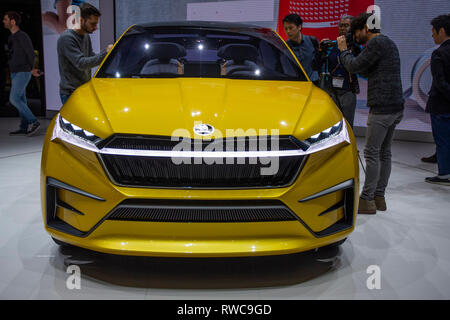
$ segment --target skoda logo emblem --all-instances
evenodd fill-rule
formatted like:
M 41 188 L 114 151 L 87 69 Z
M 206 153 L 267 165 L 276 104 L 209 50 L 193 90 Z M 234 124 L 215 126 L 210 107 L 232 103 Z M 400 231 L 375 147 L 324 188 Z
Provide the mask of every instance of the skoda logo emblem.
M 214 131 L 214 127 L 208 124 L 199 124 L 194 127 L 194 129 L 193 129 L 195 134 L 204 136 L 209 135 L 211 135 Z

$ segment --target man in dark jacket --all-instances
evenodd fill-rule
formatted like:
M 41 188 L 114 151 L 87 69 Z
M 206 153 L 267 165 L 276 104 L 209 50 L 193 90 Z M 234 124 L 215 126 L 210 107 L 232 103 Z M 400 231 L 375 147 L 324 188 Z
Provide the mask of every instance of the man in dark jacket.
M 433 177 L 429 177 L 425 179 L 426 182 L 450 186 L 450 14 L 435 17 L 431 22 L 433 38 L 436 44 L 441 46 L 433 52 L 431 60 L 431 69 L 433 80 L 427 105 L 426 111 L 431 114 L 432 130 L 437 149 L 437 159 L 439 172 L 437 176 Z
M 7 62 L 4 48 L 5 44 L 1 41 L 0 42 L 0 109 L 3 105 L 4 107 L 5 99 L 5 94 L 4 94 L 6 83 L 6 79 L 5 66 Z
M 357 94 L 359 94 L 359 87 L 357 75 L 349 73 L 343 66 L 340 61 L 340 52 L 336 45 L 331 48 L 326 49 L 326 56 L 323 60 L 323 68 L 325 72 L 330 74 L 331 79 L 325 89 L 339 108 L 350 125 L 353 128 L 357 99 Z M 348 36 L 351 30 L 351 23 L 354 17 L 349 15 L 345 15 L 340 19 L 338 32 L 340 36 L 346 36 L 349 42 Z M 361 51 L 358 45 L 354 44 L 354 41 L 349 45 L 353 48 L 349 48 L 355 56 Z M 320 46 L 321 53 L 325 49 L 323 45 L 325 41 L 330 41 L 327 39 L 322 39 Z
M 351 73 L 357 73 L 368 78 L 368 85 L 367 104 L 370 108 L 367 125 L 366 144 L 364 151 L 366 163 L 366 174 L 364 187 L 360 197 L 358 213 L 363 214 L 376 214 L 377 210 L 386 211 L 385 192 L 391 172 L 391 144 L 396 126 L 403 118 L 404 102 L 400 69 L 400 57 L 398 49 L 394 42 L 375 28 L 369 29 L 368 20 L 374 14 L 368 13 L 362 13 L 352 21 L 352 30 L 356 40 L 360 44 L 365 44 L 364 50 L 356 57 L 348 50 L 345 37 L 341 35 L 337 40 L 341 54 L 340 59 L 346 70 Z
M 10 135 L 26 135 L 30 136 L 36 133 L 40 126 L 40 124 L 27 105 L 26 93 L 26 89 L 32 75 L 39 76 L 39 71 L 34 68 L 35 56 L 32 42 L 28 35 L 19 28 L 21 18 L 19 14 L 13 11 L 5 13 L 3 21 L 4 27 L 10 30 L 11 34 L 8 40 L 8 45 L 9 67 L 11 74 L 11 82 L 10 101 L 13 106 L 17 108 L 21 119 L 20 128 L 16 131 L 10 133 Z
M 319 85 L 319 76 L 318 71 L 321 64 L 321 54 L 319 50 L 319 43 L 316 37 L 304 35 L 302 33 L 302 28 L 303 22 L 300 16 L 296 14 L 290 14 L 283 18 L 283 25 L 285 32 L 288 37 L 287 43 L 301 64 L 311 81 L 318 85 Z

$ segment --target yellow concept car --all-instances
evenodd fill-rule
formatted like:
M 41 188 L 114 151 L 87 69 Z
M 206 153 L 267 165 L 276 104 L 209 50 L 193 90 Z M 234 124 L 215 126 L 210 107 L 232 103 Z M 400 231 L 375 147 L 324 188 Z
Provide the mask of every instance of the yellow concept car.
M 176 23 L 136 25 L 127 30 L 103 62 L 93 79 L 75 91 L 49 126 L 42 154 L 41 187 L 43 220 L 46 230 L 58 244 L 68 244 L 106 253 L 127 255 L 181 257 L 221 257 L 289 254 L 342 243 L 354 229 L 358 196 L 359 172 L 354 135 L 339 110 L 326 93 L 312 84 L 285 42 L 272 29 L 225 23 L 185 22 Z

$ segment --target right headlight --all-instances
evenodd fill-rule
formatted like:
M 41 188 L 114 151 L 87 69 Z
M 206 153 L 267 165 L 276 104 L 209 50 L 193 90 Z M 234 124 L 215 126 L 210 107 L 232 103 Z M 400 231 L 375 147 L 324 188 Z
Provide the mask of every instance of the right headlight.
M 55 126 L 53 131 L 52 140 L 59 139 L 88 150 L 94 151 L 98 151 L 96 144 L 102 140 L 102 139 L 90 132 L 81 128 L 65 119 L 59 114 L 58 114 L 56 119 Z
M 74 124 L 71 123 L 65 119 L 61 116 L 59 116 L 59 124 L 64 131 L 77 137 L 88 142 L 95 144 L 101 140 L 100 138 L 96 136 L 92 133 L 79 127 Z

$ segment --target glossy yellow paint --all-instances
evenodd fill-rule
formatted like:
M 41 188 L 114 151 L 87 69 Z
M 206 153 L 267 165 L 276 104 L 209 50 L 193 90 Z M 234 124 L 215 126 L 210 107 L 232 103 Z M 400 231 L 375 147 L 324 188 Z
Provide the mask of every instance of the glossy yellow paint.
M 353 136 L 350 131 L 352 143 L 339 145 L 310 156 L 296 182 L 288 188 L 235 190 L 186 190 L 127 188 L 115 186 L 109 179 L 95 154 L 62 141 L 50 141 L 54 125 L 54 119 L 49 127 L 44 145 L 42 163 L 42 206 L 44 222 L 46 203 L 45 185 L 46 177 L 51 177 L 108 200 L 102 203 L 67 191 L 60 191 L 60 198 L 87 215 L 81 216 L 68 210 L 58 209 L 58 217 L 81 231 L 88 231 L 121 201 L 131 198 L 162 199 L 280 199 L 315 232 L 321 231 L 338 221 L 342 216 L 342 209 L 318 218 L 318 214 L 341 199 L 342 191 L 303 203 L 298 200 L 350 179 L 355 179 L 355 186 L 359 185 L 357 157 Z M 48 228 L 48 232 L 56 239 L 82 247 L 107 253 L 149 256 L 194 256 L 199 257 L 267 255 L 284 254 L 308 250 L 335 242 L 348 236 L 354 228 L 327 237 L 317 238 L 298 222 L 246 223 L 158 223 L 120 222 L 106 220 L 89 237 L 79 238 Z M 236 106 L 238 96 L 214 100 L 209 105 L 212 109 L 208 109 L 204 98 L 194 88 L 207 80 L 198 79 L 172 80 L 178 84 L 154 84 L 158 87 L 180 88 L 184 81 L 189 88 L 187 96 L 196 95 L 200 102 L 194 106 L 206 116 L 205 120 L 225 132 L 227 127 L 279 129 L 281 134 L 293 134 L 300 139 L 304 139 L 336 123 L 341 117 L 340 113 L 320 90 L 314 88 L 308 83 L 274 83 L 248 84 L 244 91 L 272 91 L 276 98 L 256 95 L 262 100 L 254 99 L 253 104 Z M 105 139 L 114 132 L 170 135 L 177 126 L 189 130 L 193 125 L 195 117 L 188 117 L 193 105 L 192 98 L 182 99 L 175 94 L 170 96 L 158 89 L 151 94 L 155 99 L 145 100 L 149 106 L 144 106 L 142 89 L 149 93 L 152 86 L 138 85 L 131 89 L 127 80 L 101 80 L 101 93 L 109 87 L 116 88 L 118 81 L 124 82 L 122 92 L 134 91 L 127 98 L 112 90 L 103 94 L 95 93 L 94 88 L 100 79 L 94 79 L 75 93 L 61 111 L 62 117 Z M 132 114 L 124 117 L 116 108 L 126 100 Z M 220 87 L 219 91 L 223 93 L 224 82 L 234 82 L 210 79 L 211 88 Z M 226 84 L 229 90 L 238 90 L 236 83 Z M 358 187 L 355 188 L 355 207 L 357 207 Z M 158 107 L 165 98 L 168 107 Z M 247 115 L 245 120 L 239 113 L 240 108 Z M 175 101 L 179 103 L 178 112 L 174 112 Z M 277 126 L 283 119 L 288 126 Z M 220 117 L 211 118 L 214 113 L 220 113 Z M 269 107 L 273 104 L 281 107 Z
M 300 139 L 306 139 L 337 123 L 342 119 L 342 115 L 327 94 L 309 82 L 267 81 L 191 78 L 165 79 L 103 79 L 95 78 L 75 91 L 61 111 L 61 115 L 66 119 L 102 138 L 106 138 L 114 132 L 134 134 L 148 134 L 170 136 L 176 131 L 184 128 L 187 132 L 182 131 L 177 135 L 194 137 L 192 129 L 197 122 L 212 123 L 216 129 L 212 139 L 226 135 L 226 131 L 231 129 L 256 130 L 256 131 L 277 129 L 280 135 L 293 134 Z
M 358 205 L 359 172 L 354 137 L 349 128 L 350 144 L 344 143 L 310 155 L 296 181 L 290 187 L 270 189 L 206 190 L 128 188 L 114 185 L 107 176 L 96 154 L 59 140 L 50 141 L 55 123 L 55 118 L 49 126 L 43 148 L 41 174 L 41 197 L 44 225 L 51 236 L 64 242 L 100 252 L 129 255 L 195 257 L 272 255 L 305 251 L 333 243 L 347 237 L 354 228 L 325 237 L 316 237 L 299 221 L 252 223 L 171 223 L 104 221 L 87 237 L 77 237 L 46 227 L 46 178 L 51 177 L 107 200 L 102 202 L 81 196 L 69 191 L 59 191 L 59 197 L 65 202 L 87 214 L 83 216 L 66 209 L 58 208 L 57 217 L 79 230 L 85 232 L 92 229 L 104 216 L 125 199 L 165 199 L 232 200 L 276 199 L 282 201 L 316 233 L 334 224 L 343 217 L 343 210 L 339 209 L 322 216 L 318 214 L 341 200 L 343 196 L 342 190 L 301 204 L 299 200 L 351 179 L 355 182 L 355 209 Z M 104 139 L 115 133 L 188 137 L 200 139 L 191 130 L 199 122 L 212 124 L 216 130 L 212 138 L 266 134 L 292 135 L 302 141 L 334 125 L 342 119 L 342 115 L 327 94 L 309 82 L 267 81 L 197 78 L 161 79 L 105 79 L 95 78 L 75 91 L 60 112 L 61 116 L 80 127 Z

